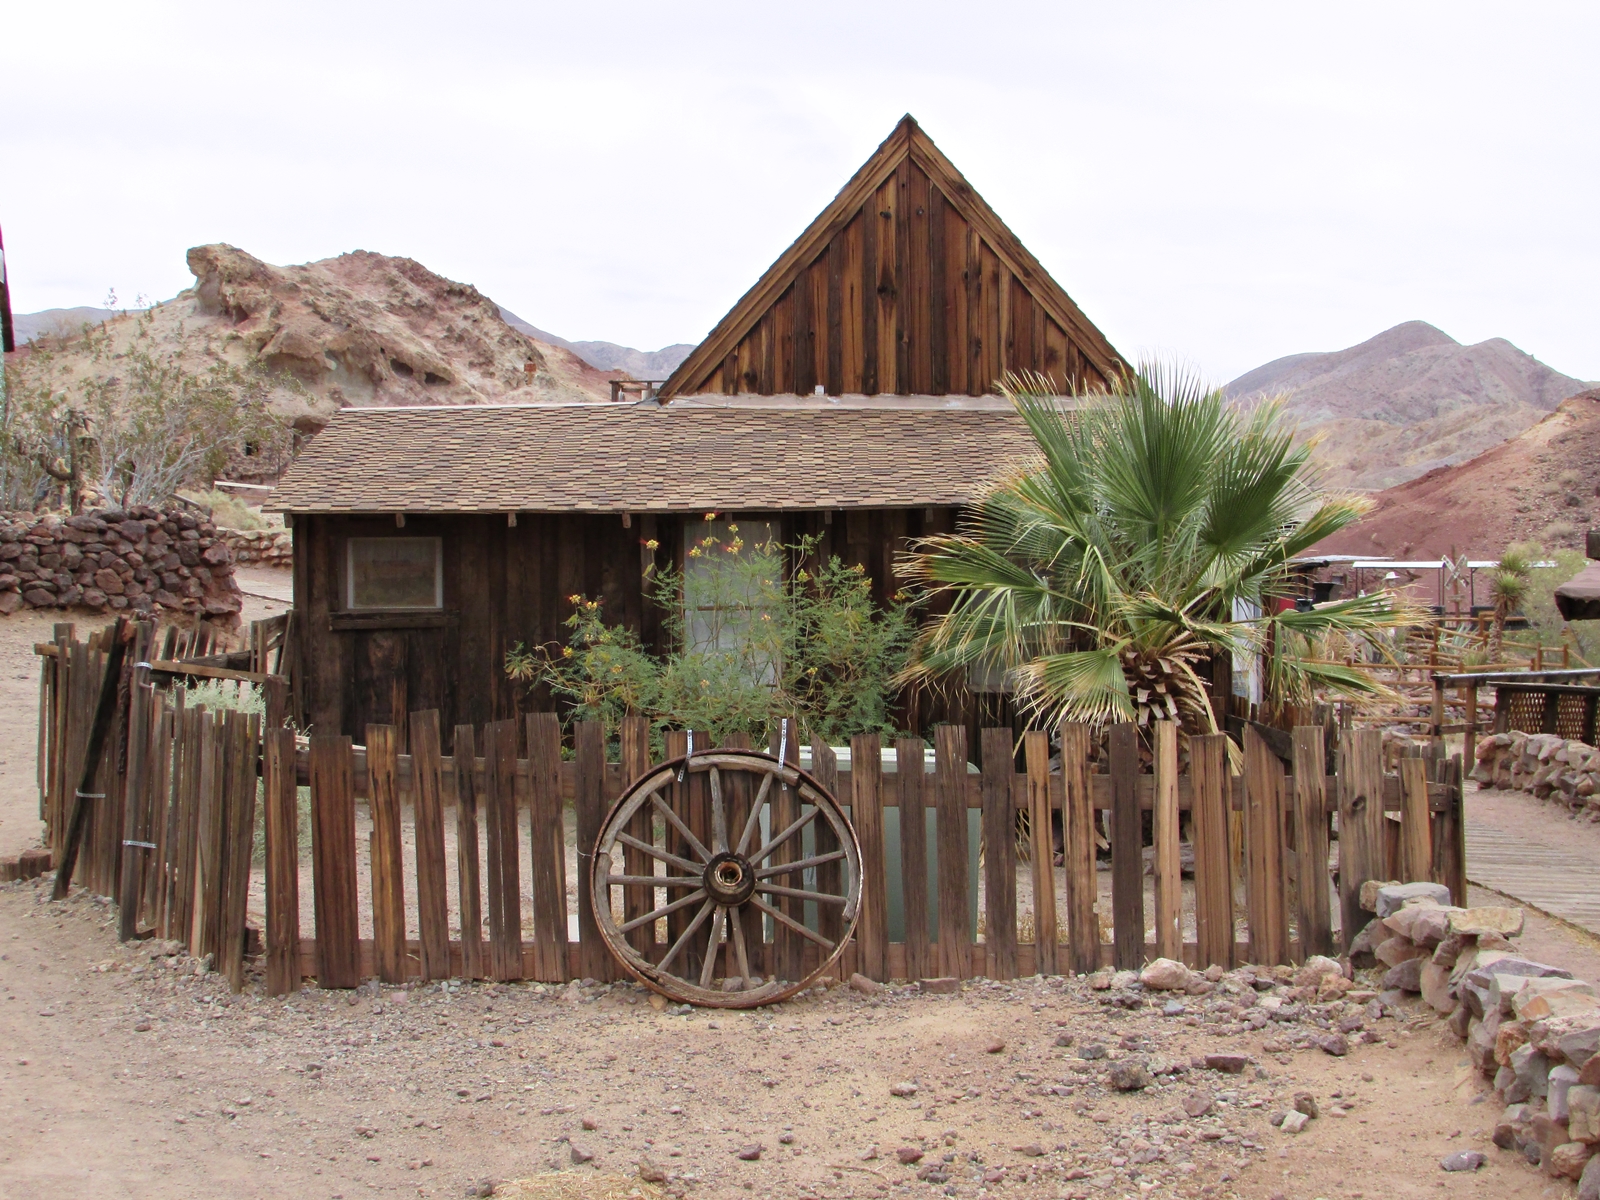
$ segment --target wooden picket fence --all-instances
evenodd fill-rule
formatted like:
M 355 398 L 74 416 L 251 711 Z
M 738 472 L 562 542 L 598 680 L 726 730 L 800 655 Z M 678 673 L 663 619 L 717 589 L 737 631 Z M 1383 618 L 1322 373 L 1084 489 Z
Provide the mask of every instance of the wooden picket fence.
M 1414 757 L 1386 776 L 1378 730 L 1345 730 L 1329 774 L 1325 727 L 1242 727 L 1242 756 L 1222 734 L 1188 739 L 1188 770 L 1181 771 L 1176 727 L 1159 722 L 1148 738 L 1154 769 L 1144 770 L 1139 729 L 1113 725 L 1097 770 L 1090 727 L 1068 723 L 1051 735 L 985 728 L 975 771 L 963 726 L 938 726 L 929 770 L 922 738 L 900 738 L 887 750 L 876 733 L 852 737 L 848 768 L 817 743 L 808 770 L 849 812 L 863 851 L 863 895 L 859 922 L 838 969 L 878 979 L 1030 975 L 1135 967 L 1158 955 L 1194 964 L 1285 963 L 1334 951 L 1334 910 L 1347 940 L 1365 923 L 1358 892 L 1364 879 L 1433 878 L 1466 900 L 1460 759 Z M 412 712 L 406 727 L 369 725 L 363 746 L 342 735 L 299 736 L 285 724 L 287 681 L 263 675 L 267 719 L 186 703 L 181 663 L 145 659 L 153 630 L 134 625 L 135 650 L 121 675 L 115 725 L 89 793 L 77 883 L 119 900 L 122 935 L 179 938 L 241 985 L 252 940 L 248 919 L 252 885 L 261 900 L 267 990 L 281 995 L 313 977 L 321 987 L 352 987 L 364 980 L 616 978 L 620 971 L 599 934 L 586 885 L 569 889 L 571 851 L 581 872 L 611 803 L 651 764 L 644 721 L 623 723 L 620 762 L 608 764 L 603 727 L 579 721 L 565 734 L 555 713 L 453 729 L 448 756 L 437 712 Z M 59 857 L 111 634 L 78 642 L 66 628 L 42 652 L 40 783 L 43 810 Z M 885 812 L 896 808 L 904 938 L 890 942 Z M 978 810 L 982 849 L 980 937 L 971 938 L 968 810 Z M 1110 912 L 1099 896 L 1096 840 L 1109 833 Z M 310 865 L 303 871 L 301 787 L 309 790 Z M 1179 842 L 1193 847 L 1193 898 L 1183 890 Z M 1144 888 L 1146 842 L 1153 844 L 1154 906 L 1147 912 Z M 1035 898 L 1019 913 L 1017 884 L 1025 863 Z M 750 947 L 757 968 L 773 969 L 775 944 Z M 667 758 L 687 752 L 687 731 L 667 734 Z M 1330 830 L 1337 820 L 1338 880 L 1329 869 Z M 259 863 L 255 838 L 257 794 L 265 808 Z M 1062 863 L 1054 865 L 1054 827 L 1060 826 Z M 926 832 L 931 819 L 935 864 L 928 863 Z M 363 856 L 357 828 L 370 829 Z

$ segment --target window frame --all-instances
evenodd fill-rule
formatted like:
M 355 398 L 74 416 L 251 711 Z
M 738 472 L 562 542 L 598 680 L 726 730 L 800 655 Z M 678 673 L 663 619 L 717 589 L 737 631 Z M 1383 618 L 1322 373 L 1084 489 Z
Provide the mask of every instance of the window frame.
M 353 614 L 409 613 L 443 613 L 444 607 L 443 537 L 438 535 L 416 534 L 397 535 L 352 535 L 345 538 L 345 578 L 343 591 L 344 611 Z M 434 603 L 422 605 L 382 605 L 358 604 L 356 600 L 356 575 L 355 550 L 358 543 L 398 542 L 433 542 Z

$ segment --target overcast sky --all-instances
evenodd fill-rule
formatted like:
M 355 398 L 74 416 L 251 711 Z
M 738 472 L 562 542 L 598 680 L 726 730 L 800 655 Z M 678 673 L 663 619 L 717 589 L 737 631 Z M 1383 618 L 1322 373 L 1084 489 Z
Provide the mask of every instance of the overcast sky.
M 0 211 L 16 311 L 168 296 L 189 285 L 185 248 L 225 240 L 273 263 L 300 263 L 359 248 L 414 258 L 561 336 L 652 347 L 701 339 L 909 110 L 1120 351 L 1185 359 L 1219 382 L 1284 353 L 1341 348 L 1406 319 L 1427 319 L 1464 343 L 1501 336 L 1567 374 L 1600 380 L 1596 290 L 1600 274 L 1600 94 L 1594 83 L 1600 4 L 1101 4 L 637 3 L 129 4 L 8 5 L 0 24 Z

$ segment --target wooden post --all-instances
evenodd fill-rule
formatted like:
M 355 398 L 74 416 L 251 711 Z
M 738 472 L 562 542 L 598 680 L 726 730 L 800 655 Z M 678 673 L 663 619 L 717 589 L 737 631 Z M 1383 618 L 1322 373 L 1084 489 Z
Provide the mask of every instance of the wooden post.
M 605 734 L 603 724 L 597 721 L 580 721 L 574 726 L 576 779 L 575 806 L 578 846 L 578 917 L 580 948 L 579 953 L 583 977 L 605 981 L 614 978 L 614 961 L 601 937 L 593 906 L 592 874 L 595 848 L 605 815 Z
M 155 708 L 154 690 L 149 681 L 149 667 L 142 665 L 135 666 L 131 692 L 124 816 L 121 847 L 122 865 L 118 896 L 119 940 L 125 942 L 136 937 L 145 864 L 153 847 L 149 826 L 149 761 L 151 713 Z
M 222 726 L 233 714 L 225 710 L 219 723 L 212 712 L 203 709 L 199 711 L 200 725 L 199 756 L 196 789 L 196 832 L 195 915 L 190 934 L 191 954 L 198 958 L 210 953 L 216 963 L 220 914 L 220 882 L 223 841 L 223 798 L 221 752 Z
M 982 823 L 984 846 L 985 919 L 984 930 L 986 973 L 992 979 L 1009 980 L 1017 977 L 1016 870 L 1015 812 L 1011 792 L 1013 758 L 1010 731 L 998 728 L 983 728 L 981 735 L 982 769 Z
M 1294 762 L 1297 871 L 1298 929 L 1301 957 L 1333 954 L 1329 887 L 1329 832 L 1326 796 L 1324 729 L 1320 726 L 1301 726 L 1294 730 Z
M 360 982 L 357 880 L 355 870 L 355 814 L 352 741 L 344 735 L 313 735 L 310 740 L 310 782 L 312 811 L 314 906 L 318 986 L 325 988 L 353 988 Z
M 832 748 L 821 737 L 814 737 L 811 745 L 812 761 L 811 774 L 831 796 L 838 800 L 838 777 L 837 758 Z M 817 931 L 836 945 L 843 933 L 842 909 L 832 905 L 816 905 Z M 840 862 L 836 860 L 821 864 L 816 869 L 817 887 L 824 893 L 839 895 L 842 875 Z M 829 822 L 819 818 L 811 823 L 815 838 L 814 853 L 820 855 L 839 850 L 839 843 Z M 723 943 L 731 951 L 731 933 Z M 730 975 L 738 973 L 734 967 L 724 973 Z
M 861 973 L 880 982 L 887 978 L 887 907 L 881 787 L 881 742 L 878 734 L 859 734 L 851 738 L 851 814 L 862 856 L 862 899 L 856 934 Z
M 370 853 L 375 965 L 378 976 L 385 983 L 403 983 L 406 976 L 406 936 L 400 802 L 398 783 L 398 745 L 394 726 L 386 724 L 369 724 L 366 729 L 368 793 L 372 824 Z
M 1478 686 L 1476 682 L 1471 682 L 1465 685 L 1465 726 L 1464 745 L 1467 761 L 1472 764 L 1476 762 L 1478 735 L 1478 701 L 1477 696 Z
M 620 730 L 620 758 L 624 789 L 648 772 L 650 764 L 649 723 L 643 716 L 633 715 L 622 719 Z M 654 889 L 643 886 L 628 886 L 623 889 L 624 921 L 633 921 L 654 908 Z M 629 835 L 646 844 L 653 845 L 654 815 L 652 806 L 647 804 L 641 808 L 628 826 Z M 656 871 L 655 860 L 640 849 L 624 847 L 625 873 L 637 876 L 652 875 Z M 648 957 L 655 940 L 654 922 L 632 929 L 625 936 L 634 949 Z M 533 727 L 530 722 L 530 748 Z
M 1064 872 L 1068 910 L 1068 941 L 1071 971 L 1080 974 L 1093 972 L 1100 967 L 1101 937 L 1097 910 L 1098 893 L 1092 785 L 1090 775 L 1088 727 L 1082 723 L 1065 722 L 1059 727 L 1064 791 L 1063 826 Z
M 561 732 L 558 717 L 552 712 L 529 714 L 526 719 L 531 800 L 532 885 L 534 905 L 535 977 L 544 982 L 562 982 L 571 977 L 565 871 L 565 848 L 561 786 Z M 653 863 L 643 854 L 649 864 L 641 874 L 653 874 Z M 653 939 L 653 928 L 644 928 L 647 937 Z
M 1243 734 L 1245 765 L 1246 801 L 1247 904 L 1250 935 L 1250 961 L 1263 965 L 1276 965 L 1287 961 L 1287 936 L 1281 837 L 1282 821 L 1283 770 L 1280 763 L 1253 726 L 1247 725 Z
M 1145 926 L 1143 900 L 1143 821 L 1136 794 L 1139 770 L 1138 729 L 1132 723 L 1123 722 L 1111 726 L 1109 759 L 1112 795 L 1113 958 L 1117 970 L 1138 970 L 1143 963 Z
M 1052 807 L 1050 792 L 1049 736 L 1043 731 L 1027 731 L 1023 738 L 1030 834 L 1030 859 L 1033 893 L 1035 968 L 1037 975 L 1053 975 L 1059 973 L 1058 932 L 1053 855 Z
M 774 974 L 781 980 L 798 980 L 804 976 L 805 940 L 785 924 L 775 922 L 773 949 Z M 779 783 L 773 789 L 769 803 L 771 817 L 770 836 L 775 837 L 801 816 L 801 806 L 797 790 L 785 783 Z M 799 736 L 796 722 L 790 718 L 785 725 L 774 731 L 771 748 L 774 755 L 781 757 L 786 766 L 799 766 Z M 773 866 L 800 860 L 801 839 L 790 837 L 772 851 L 769 862 Z M 791 897 L 777 897 L 775 906 L 796 922 L 804 920 L 802 902 Z
M 907 978 L 915 980 L 931 975 L 929 946 L 924 781 L 924 742 L 919 738 L 901 738 L 896 743 L 896 757 L 905 949 Z
M 1428 803 L 1427 762 L 1419 757 L 1408 757 L 1400 759 L 1401 823 L 1401 845 L 1399 878 L 1407 882 L 1431 880 L 1432 872 L 1432 849 L 1431 816 Z
M 1341 757 L 1339 780 L 1339 838 L 1341 933 L 1343 948 L 1346 954 L 1357 933 L 1370 919 L 1359 904 L 1361 883 L 1378 876 L 1383 850 L 1383 784 L 1381 731 L 1370 728 L 1353 730 L 1343 738 L 1346 751 Z
M 442 751 L 439 712 L 434 709 L 409 714 L 419 937 L 421 979 L 428 981 L 446 979 L 451 975 L 443 814 Z
M 967 743 L 965 726 L 941 723 L 935 730 L 936 769 L 935 786 L 940 971 L 943 976 L 965 979 L 972 976 L 967 875 L 968 833 L 965 788 L 967 772 Z
M 455 726 L 453 760 L 457 791 L 457 850 L 462 969 L 462 977 L 469 980 L 481 979 L 485 975 L 482 944 L 483 916 L 480 871 L 480 841 L 478 815 L 480 794 L 475 763 L 475 735 L 473 726 L 464 724 Z
M 1181 871 L 1178 791 L 1178 727 L 1175 721 L 1155 721 L 1153 844 L 1156 921 L 1156 952 L 1159 957 L 1182 961 L 1181 893 Z
M 265 892 L 266 908 L 265 948 L 266 954 L 266 982 L 269 995 L 282 995 L 300 989 L 299 939 L 298 848 L 298 814 L 295 760 L 295 736 L 292 729 L 268 726 L 265 730 L 263 776 L 265 806 L 266 874 Z
M 1192 799 L 1191 819 L 1195 858 L 1197 945 L 1197 965 L 1203 968 L 1215 964 L 1230 969 L 1234 963 L 1234 891 L 1228 828 L 1231 805 L 1231 778 L 1228 768 L 1228 740 L 1225 734 L 1191 737 L 1190 744 Z
M 1436 814 L 1433 824 L 1432 880 L 1450 887 L 1453 905 L 1465 907 L 1467 903 L 1467 890 L 1463 785 L 1463 765 L 1460 756 L 1453 757 L 1437 765 L 1436 780 L 1446 785 L 1449 797 L 1445 811 Z
M 486 877 L 490 932 L 490 965 L 492 978 L 503 982 L 523 978 L 521 924 L 520 867 L 516 766 L 517 732 L 514 720 L 489 723 L 485 728 L 484 760 L 487 870 Z
M 227 807 L 228 819 L 225 884 L 221 915 L 221 934 L 220 969 L 226 974 L 232 993 L 242 992 L 244 948 L 255 820 L 255 807 L 261 738 L 261 719 L 257 714 L 241 715 L 234 723 L 229 778 L 231 797 Z
M 57 858 L 57 873 L 53 884 L 52 899 L 58 901 L 66 899 L 94 793 L 94 785 L 101 763 L 102 751 L 114 721 L 128 634 L 128 619 L 119 616 L 112 632 L 112 642 L 105 666 L 82 764 L 82 774 L 72 795 L 63 851 Z

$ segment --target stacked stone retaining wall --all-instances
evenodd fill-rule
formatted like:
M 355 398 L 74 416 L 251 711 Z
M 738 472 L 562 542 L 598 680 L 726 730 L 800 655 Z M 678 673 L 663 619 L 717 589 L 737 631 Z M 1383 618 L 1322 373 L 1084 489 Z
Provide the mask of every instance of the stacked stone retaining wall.
M 1600 823 L 1600 749 L 1555 735 L 1511 732 L 1492 734 L 1479 740 L 1473 777 L 1481 785 L 1529 792 L 1537 797 L 1559 802 L 1575 815 Z

